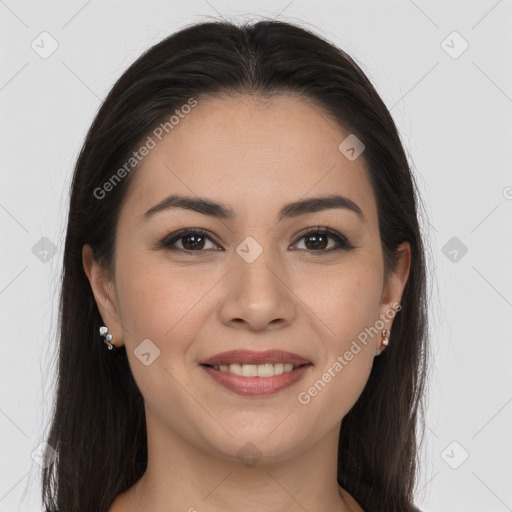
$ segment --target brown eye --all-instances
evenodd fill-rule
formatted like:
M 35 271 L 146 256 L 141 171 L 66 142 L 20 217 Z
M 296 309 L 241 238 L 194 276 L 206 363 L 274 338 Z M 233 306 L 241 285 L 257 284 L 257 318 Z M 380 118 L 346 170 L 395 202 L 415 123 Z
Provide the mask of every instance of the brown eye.
M 326 249 L 328 245 L 329 236 L 323 233 L 319 233 L 315 234 L 309 234 L 303 237 L 306 241 L 305 245 L 308 249 L 315 250 L 319 250 Z
M 348 250 L 355 248 L 343 235 L 329 228 L 320 227 L 309 228 L 298 240 L 305 239 L 305 247 L 299 249 L 311 253 L 316 254 L 329 253 L 333 251 L 341 249 Z M 203 252 L 213 250 L 219 250 L 219 248 L 212 239 L 204 230 L 198 229 L 183 230 L 168 236 L 160 242 L 160 247 L 166 249 L 179 251 L 187 253 L 198 252 Z M 213 247 L 206 247 L 208 242 L 212 243 Z M 334 241 L 334 246 L 330 242 Z
M 316 228 L 310 228 L 298 239 L 300 240 L 305 239 L 305 249 L 300 249 L 308 252 L 319 253 L 331 252 L 332 250 L 342 249 L 348 250 L 354 248 L 344 236 L 335 231 L 328 228 L 314 227 Z M 334 247 L 329 245 L 329 240 L 334 240 L 335 243 Z
M 197 230 L 192 230 L 182 231 L 174 234 L 170 237 L 166 237 L 161 243 L 161 246 L 170 250 L 179 250 L 187 252 L 203 252 L 205 249 L 206 240 L 212 242 L 214 246 L 214 250 L 216 246 L 209 236 L 206 235 L 204 231 L 195 229 Z M 181 243 L 181 247 L 176 245 L 177 241 Z M 210 250 L 213 248 L 206 248 L 206 250 Z

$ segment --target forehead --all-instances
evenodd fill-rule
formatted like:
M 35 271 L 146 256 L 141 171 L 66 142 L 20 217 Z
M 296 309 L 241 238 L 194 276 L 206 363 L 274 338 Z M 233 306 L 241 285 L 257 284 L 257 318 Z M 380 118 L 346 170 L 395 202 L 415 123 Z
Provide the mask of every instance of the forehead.
M 187 113 L 175 118 L 173 127 L 158 138 L 154 133 L 148 134 L 155 143 L 137 167 L 126 197 L 121 215 L 140 218 L 144 212 L 168 195 L 176 193 L 206 197 L 232 206 L 238 217 L 257 213 L 268 216 L 271 211 L 277 212 L 282 204 L 305 197 L 339 193 L 357 203 L 368 220 L 376 220 L 376 207 L 365 163 L 362 157 L 351 161 L 337 147 L 350 133 L 338 124 L 320 108 L 302 97 L 280 96 L 264 100 L 251 97 L 216 97 L 197 100 L 197 105 Z

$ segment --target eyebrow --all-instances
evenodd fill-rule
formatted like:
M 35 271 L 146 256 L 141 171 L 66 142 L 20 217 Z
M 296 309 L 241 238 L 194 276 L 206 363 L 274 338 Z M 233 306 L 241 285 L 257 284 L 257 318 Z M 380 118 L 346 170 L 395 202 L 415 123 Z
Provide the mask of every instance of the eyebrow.
M 236 216 L 234 211 L 230 206 L 216 202 L 206 198 L 187 196 L 183 196 L 172 194 L 167 197 L 151 208 L 141 217 L 141 221 L 146 221 L 158 213 L 173 208 L 179 208 L 193 211 L 216 218 L 228 220 L 233 220 Z M 362 220 L 366 221 L 366 218 L 358 205 L 348 198 L 340 195 L 325 196 L 303 199 L 284 205 L 280 210 L 277 217 L 278 221 L 328 209 L 345 209 L 356 213 Z

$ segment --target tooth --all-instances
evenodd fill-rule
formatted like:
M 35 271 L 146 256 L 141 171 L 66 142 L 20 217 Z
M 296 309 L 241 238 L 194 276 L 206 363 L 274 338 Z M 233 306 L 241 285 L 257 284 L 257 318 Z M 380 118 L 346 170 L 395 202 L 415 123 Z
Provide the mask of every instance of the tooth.
M 252 377 L 256 377 L 258 374 L 258 366 L 256 365 L 243 365 L 242 368 L 242 374 L 243 376 Z
M 257 366 L 257 373 L 258 377 L 269 377 L 274 376 L 275 372 L 274 371 L 274 365 L 272 364 L 262 364 Z
M 235 363 L 229 365 L 229 372 L 236 375 L 242 375 L 242 365 Z
M 274 369 L 275 375 L 279 375 L 283 373 L 284 367 L 283 363 L 278 363 L 274 364 Z
M 212 365 L 215 370 L 227 372 L 240 376 L 251 377 L 270 377 L 284 373 L 291 372 L 296 366 L 290 363 L 282 364 L 284 363 L 268 363 L 257 365 L 232 363 L 228 365 Z

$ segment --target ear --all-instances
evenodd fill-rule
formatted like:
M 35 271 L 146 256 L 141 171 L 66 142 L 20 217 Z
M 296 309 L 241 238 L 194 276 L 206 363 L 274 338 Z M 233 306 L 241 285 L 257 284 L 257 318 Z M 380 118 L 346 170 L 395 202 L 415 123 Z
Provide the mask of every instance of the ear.
M 118 309 L 118 303 L 114 283 L 107 277 L 107 273 L 104 267 L 97 262 L 94 257 L 92 248 L 89 244 L 85 244 L 82 248 L 82 263 L 92 289 L 98 309 L 105 325 L 108 327 L 113 336 L 112 343 L 117 347 L 123 345 L 121 324 Z
M 401 304 L 402 295 L 410 272 L 411 252 L 409 242 L 403 242 L 396 250 L 398 259 L 397 263 L 397 267 L 394 272 L 391 272 L 385 281 L 381 299 L 381 317 L 386 324 L 386 329 L 391 330 L 392 324 L 392 320 L 396 314 L 397 310 L 397 305 Z

